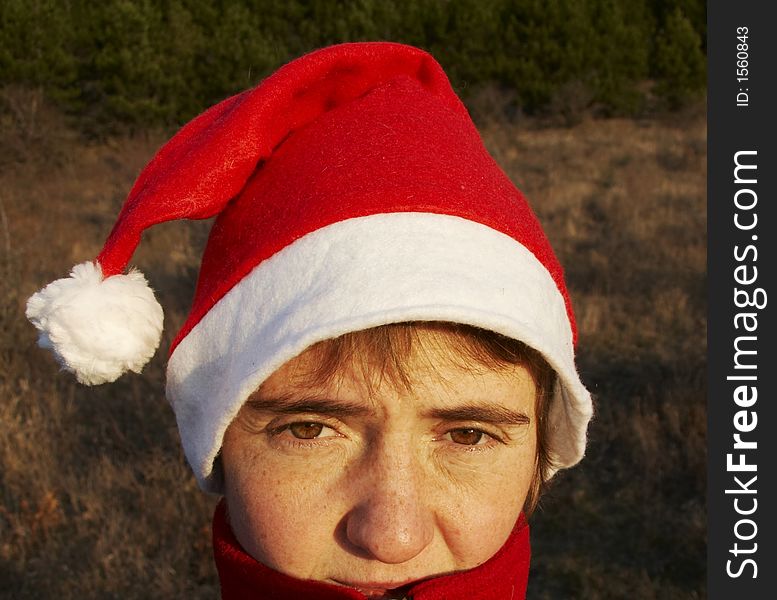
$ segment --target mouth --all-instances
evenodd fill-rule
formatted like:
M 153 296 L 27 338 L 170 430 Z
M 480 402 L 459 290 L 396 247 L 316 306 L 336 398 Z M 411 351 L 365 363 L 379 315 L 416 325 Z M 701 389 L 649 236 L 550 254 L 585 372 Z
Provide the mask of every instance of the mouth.
M 337 584 L 355 589 L 364 595 L 370 600 L 403 600 L 406 596 L 408 589 L 419 580 L 409 580 L 402 582 L 351 582 L 335 580 Z

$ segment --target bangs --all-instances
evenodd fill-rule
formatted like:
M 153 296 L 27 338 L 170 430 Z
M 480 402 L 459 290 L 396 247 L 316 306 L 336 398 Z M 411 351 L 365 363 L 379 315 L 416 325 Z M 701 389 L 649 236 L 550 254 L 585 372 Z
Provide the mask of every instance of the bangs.
M 451 365 L 467 371 L 497 370 L 518 365 L 525 367 L 533 378 L 540 396 L 553 386 L 553 371 L 538 352 L 521 342 L 494 332 L 468 325 L 445 322 L 405 322 L 384 325 L 369 329 L 347 333 L 339 337 L 318 342 L 306 350 L 312 360 L 308 375 L 315 381 L 325 383 L 335 379 L 348 368 L 356 369 L 370 385 L 388 382 L 398 388 L 409 389 L 411 384 L 407 366 L 411 357 L 425 362 L 430 354 L 448 360 Z

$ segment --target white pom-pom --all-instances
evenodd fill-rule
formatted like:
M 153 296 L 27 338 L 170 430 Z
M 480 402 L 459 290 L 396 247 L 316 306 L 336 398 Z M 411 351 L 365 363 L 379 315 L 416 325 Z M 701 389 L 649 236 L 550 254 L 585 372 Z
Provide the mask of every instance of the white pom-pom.
M 158 347 L 162 332 L 163 312 L 145 278 L 139 271 L 131 271 L 125 275 L 116 275 L 104 278 L 99 263 L 86 262 L 73 267 L 70 277 L 56 280 L 28 299 L 26 315 L 39 331 L 38 345 L 51 350 L 64 369 L 74 373 L 79 382 L 90 385 L 112 382 L 127 370 L 139 373 Z

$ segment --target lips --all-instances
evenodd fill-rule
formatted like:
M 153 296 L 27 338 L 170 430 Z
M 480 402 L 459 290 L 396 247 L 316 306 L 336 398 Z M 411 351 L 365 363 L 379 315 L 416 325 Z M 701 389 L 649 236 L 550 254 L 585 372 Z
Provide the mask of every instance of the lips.
M 408 590 L 417 580 L 409 580 L 402 582 L 370 582 L 366 583 L 358 582 L 335 581 L 340 585 L 356 589 L 370 600 L 400 600 L 404 599 Z
M 398 589 L 394 590 L 382 590 L 372 589 L 356 588 L 370 600 L 401 600 L 405 598 L 405 594 Z

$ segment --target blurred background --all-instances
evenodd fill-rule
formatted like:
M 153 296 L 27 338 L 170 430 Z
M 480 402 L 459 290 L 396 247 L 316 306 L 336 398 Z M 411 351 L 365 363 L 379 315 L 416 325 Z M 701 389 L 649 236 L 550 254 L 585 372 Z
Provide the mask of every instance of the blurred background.
M 81 388 L 35 345 L 36 332 L 23 316 L 26 297 L 79 262 L 95 258 L 135 177 L 157 149 L 183 123 L 217 101 L 253 85 L 287 61 L 317 47 L 345 41 L 392 40 L 424 47 L 440 61 L 471 113 L 490 152 L 533 205 L 564 267 L 580 329 L 578 366 L 597 403 L 587 455 L 577 468 L 558 474 L 531 521 L 533 556 L 528 598 L 696 599 L 706 597 L 706 5 L 701 0 L 287 0 L 102 0 L 2 0 L 0 8 L 0 598 L 216 598 L 219 591 L 210 549 L 210 520 L 215 500 L 199 492 L 182 456 L 173 414 L 163 396 L 166 349 L 188 311 L 209 222 L 167 223 L 148 231 L 133 261 L 149 278 L 167 315 L 162 348 L 141 376 L 128 374 L 111 386 Z

